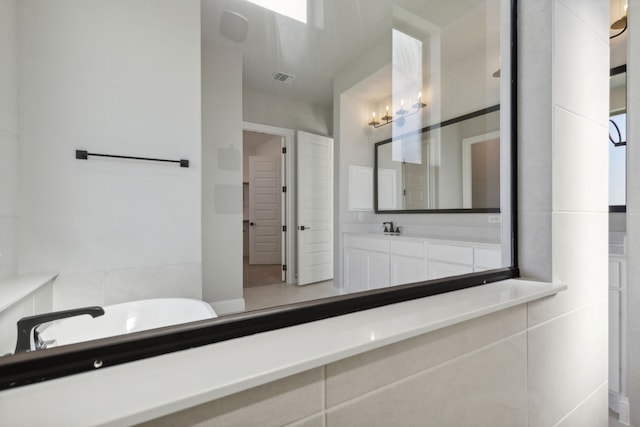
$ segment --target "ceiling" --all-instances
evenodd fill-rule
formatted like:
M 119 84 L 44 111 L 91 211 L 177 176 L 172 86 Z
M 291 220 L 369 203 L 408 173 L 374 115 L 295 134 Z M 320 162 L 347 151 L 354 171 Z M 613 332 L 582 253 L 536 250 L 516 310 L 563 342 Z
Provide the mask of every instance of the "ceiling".
M 311 14 L 311 21 L 306 25 L 243 0 L 203 0 L 202 15 L 203 43 L 221 43 L 243 52 L 243 83 L 246 87 L 275 95 L 329 107 L 333 104 L 333 79 L 346 65 L 368 52 L 386 47 L 391 62 L 390 39 L 396 13 L 400 8 L 405 16 L 410 16 L 417 25 L 429 26 L 429 32 L 440 31 L 441 68 L 476 52 L 486 50 L 488 46 L 494 46 L 496 68 L 498 68 L 499 16 L 486 10 L 499 7 L 499 0 L 308 0 L 310 7 L 320 12 Z M 227 40 L 219 31 L 222 14 L 226 10 L 236 12 L 247 18 L 249 24 L 247 40 L 242 43 Z M 379 70 L 370 70 L 376 76 L 370 87 L 369 96 L 380 99 L 391 92 L 390 67 Z M 295 75 L 296 79 L 289 84 L 274 81 L 270 78 L 277 71 Z M 425 49 L 424 59 L 430 57 Z M 425 61 L 424 70 L 430 67 Z

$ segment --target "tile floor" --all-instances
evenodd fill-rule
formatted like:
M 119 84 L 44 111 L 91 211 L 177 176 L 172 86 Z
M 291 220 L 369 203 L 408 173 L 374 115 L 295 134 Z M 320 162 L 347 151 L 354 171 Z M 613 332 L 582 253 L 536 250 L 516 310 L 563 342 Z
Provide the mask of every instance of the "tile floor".
M 251 265 L 248 261 L 248 257 L 244 257 L 243 272 L 243 290 L 245 301 L 245 309 L 248 311 L 305 301 L 324 298 L 341 294 L 339 289 L 333 287 L 333 280 L 301 286 L 288 284 L 281 281 L 281 268 L 280 264 L 270 265 Z
M 281 277 L 282 273 L 280 264 L 275 264 L 253 265 L 249 264 L 249 257 L 243 257 L 243 288 L 251 287 L 269 285 L 281 282 Z
M 305 301 L 333 296 L 340 294 L 340 290 L 333 286 L 333 280 L 301 286 L 284 283 L 282 282 L 264 286 L 244 287 L 245 310 L 248 311 Z

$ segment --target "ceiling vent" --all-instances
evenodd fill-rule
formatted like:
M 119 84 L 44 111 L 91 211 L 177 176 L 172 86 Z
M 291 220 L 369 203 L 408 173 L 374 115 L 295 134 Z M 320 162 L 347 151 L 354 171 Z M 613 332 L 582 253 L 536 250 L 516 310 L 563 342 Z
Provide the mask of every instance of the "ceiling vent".
M 296 77 L 293 75 L 288 74 L 281 72 L 277 72 L 272 76 L 272 80 L 284 83 L 290 84 Z

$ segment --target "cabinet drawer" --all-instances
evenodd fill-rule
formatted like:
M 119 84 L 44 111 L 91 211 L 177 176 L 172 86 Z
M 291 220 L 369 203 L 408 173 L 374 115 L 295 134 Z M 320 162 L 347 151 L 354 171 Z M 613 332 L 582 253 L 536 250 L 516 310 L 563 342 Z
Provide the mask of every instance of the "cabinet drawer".
M 470 273 L 474 270 L 471 265 L 464 265 L 454 264 L 446 262 L 434 261 L 430 261 L 428 265 L 428 275 L 429 279 L 435 279 Z
M 393 239 L 390 243 L 391 254 L 417 258 L 424 258 L 425 251 L 425 247 L 424 242 L 406 241 L 399 240 L 395 241 Z
M 344 243 L 346 248 L 355 248 L 386 253 L 389 252 L 389 240 L 385 238 L 369 238 L 357 236 L 345 236 Z
M 500 249 L 480 248 L 475 248 L 475 258 L 474 263 L 476 267 L 481 267 L 489 269 L 501 267 L 501 253 Z
M 436 244 L 429 244 L 428 251 L 428 258 L 431 260 L 437 260 L 452 263 L 463 264 L 471 266 L 473 265 L 473 248 L 461 246 Z

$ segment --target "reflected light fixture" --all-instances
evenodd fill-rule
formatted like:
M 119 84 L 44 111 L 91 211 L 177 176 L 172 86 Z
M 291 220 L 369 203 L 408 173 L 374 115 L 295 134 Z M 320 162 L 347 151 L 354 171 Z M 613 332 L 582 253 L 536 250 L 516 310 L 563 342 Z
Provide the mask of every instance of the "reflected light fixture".
M 627 30 L 627 20 L 628 6 L 629 5 L 625 4 L 624 9 L 624 15 L 613 23 L 610 28 L 613 30 L 621 30 L 620 32 L 612 36 L 610 36 L 610 40 L 621 35 Z
M 420 92 L 417 97 L 417 101 L 411 107 L 411 111 L 404 108 L 404 100 L 401 100 L 400 105 L 400 109 L 396 111 L 397 118 L 395 120 L 390 114 L 389 107 L 387 104 L 385 111 L 385 115 L 380 118 L 383 122 L 377 121 L 375 112 L 372 113 L 372 120 L 367 124 L 376 128 L 378 128 L 394 122 L 399 126 L 403 126 L 407 117 L 417 114 L 420 111 L 427 106 L 421 99 L 422 93 Z

